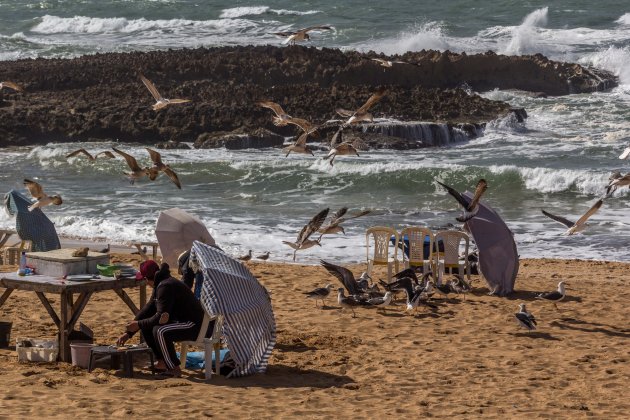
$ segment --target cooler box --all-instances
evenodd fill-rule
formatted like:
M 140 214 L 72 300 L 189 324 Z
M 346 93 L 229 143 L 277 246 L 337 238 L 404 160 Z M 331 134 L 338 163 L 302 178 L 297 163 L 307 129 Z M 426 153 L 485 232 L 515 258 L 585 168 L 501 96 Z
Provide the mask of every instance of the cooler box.
M 109 264 L 109 254 L 105 254 L 96 252 L 88 252 L 87 257 L 73 257 L 71 254 L 77 250 L 73 248 L 69 249 L 61 249 L 44 252 L 26 252 L 27 265 L 34 268 L 36 274 L 46 275 L 56 277 L 62 277 L 66 275 L 83 274 L 100 274 L 96 265 L 105 265 Z

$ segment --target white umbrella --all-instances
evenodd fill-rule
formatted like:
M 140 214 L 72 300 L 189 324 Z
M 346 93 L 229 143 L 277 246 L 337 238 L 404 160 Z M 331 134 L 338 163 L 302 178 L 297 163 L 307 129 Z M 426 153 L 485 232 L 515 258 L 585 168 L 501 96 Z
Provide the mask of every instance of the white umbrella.
M 173 208 L 161 212 L 157 220 L 155 232 L 158 241 L 162 256 L 162 260 L 167 263 L 172 267 L 177 267 L 177 258 L 183 252 L 189 250 L 192 246 L 194 241 L 198 241 L 210 245 L 215 245 L 215 241 L 201 220 L 194 216 L 178 208 Z

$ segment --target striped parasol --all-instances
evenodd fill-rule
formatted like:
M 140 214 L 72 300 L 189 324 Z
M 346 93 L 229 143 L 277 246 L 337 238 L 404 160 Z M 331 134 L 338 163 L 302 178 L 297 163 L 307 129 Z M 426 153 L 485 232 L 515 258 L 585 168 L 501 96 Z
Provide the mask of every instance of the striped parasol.
M 276 339 L 276 325 L 269 294 L 266 290 L 243 264 L 226 254 L 218 248 L 195 241 L 191 253 L 191 260 L 203 273 L 204 279 L 201 297 L 201 303 L 210 316 L 224 315 L 223 334 L 232 357 L 237 365 L 231 376 L 243 376 L 255 373 L 264 373 Z
M 9 215 L 16 217 L 16 230 L 20 239 L 32 241 L 32 251 L 41 252 L 60 249 L 61 245 L 54 225 L 42 211 L 40 208 L 35 208 L 32 212 L 27 209 L 33 202 L 17 191 L 11 190 L 5 196 L 5 207 Z

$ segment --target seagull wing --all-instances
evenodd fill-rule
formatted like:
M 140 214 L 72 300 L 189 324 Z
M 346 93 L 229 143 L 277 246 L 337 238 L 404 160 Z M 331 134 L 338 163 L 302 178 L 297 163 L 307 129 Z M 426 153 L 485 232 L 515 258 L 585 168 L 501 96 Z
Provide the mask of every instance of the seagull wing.
M 342 218 L 340 222 L 343 221 L 349 220 L 363 216 L 368 214 L 371 213 L 371 210 L 364 210 L 357 214 L 348 216 L 349 217 Z
M 335 148 L 336 145 L 341 143 L 342 134 L 343 128 L 343 126 L 340 126 L 339 128 L 332 137 L 330 143 L 330 149 Z
M 94 157 L 88 152 L 83 148 L 81 148 L 66 155 L 66 158 L 68 158 L 76 156 L 80 154 L 84 154 L 85 155 L 90 159 L 94 159 Z
M 302 133 L 295 142 L 294 145 L 300 147 L 305 147 L 307 139 L 309 135 L 309 133 L 307 132 Z
M 544 209 L 541 209 L 542 213 L 546 216 L 564 225 L 569 228 L 573 227 L 576 224 L 563 217 L 554 215 L 545 211 Z
M 163 169 L 163 171 L 180 190 L 182 187 L 177 175 L 170 167 L 167 167 Z
M 158 152 L 149 148 L 145 148 L 148 152 L 152 161 L 155 165 L 159 165 L 163 164 L 161 160 L 161 154 Z
M 471 211 L 476 208 L 480 199 L 483 194 L 487 189 L 487 183 L 484 179 L 480 179 L 477 184 L 475 192 L 473 197 L 470 203 L 467 207 L 467 211 Z
M 287 115 L 283 109 L 280 105 L 274 102 L 268 101 L 261 101 L 256 104 L 262 107 L 270 109 L 279 117 L 285 115 Z
M 169 99 L 170 104 L 178 104 L 191 102 L 191 100 L 185 99 Z
M 580 225 L 586 222 L 589 217 L 590 217 L 597 212 L 602 205 L 603 203 L 603 199 L 599 199 L 584 215 L 580 217 L 576 223 L 576 225 Z
M 330 30 L 334 29 L 330 26 L 312 26 L 302 29 L 301 29 L 298 31 L 297 32 L 305 33 L 314 30 Z
M 446 189 L 448 193 L 456 199 L 461 206 L 465 209 L 468 207 L 469 202 L 457 191 L 453 188 L 449 186 L 438 181 L 436 181 L 436 182 Z
M 283 37 L 288 37 L 295 34 L 295 32 L 292 32 L 289 31 L 285 32 L 277 32 L 269 33 L 269 34 L 278 36 Z
M 141 74 L 140 73 L 140 77 L 142 81 L 147 88 L 150 92 L 156 101 L 160 101 L 160 100 L 164 99 L 160 93 L 158 91 L 153 83 L 148 79 Z
M 629 147 L 625 149 L 619 157 L 619 159 L 627 159 L 630 155 L 630 147 Z
M 372 61 L 376 61 L 378 63 L 382 65 L 385 65 L 387 62 L 388 61 L 383 59 L 377 58 L 371 58 Z
M 97 158 L 101 155 L 105 156 L 109 158 L 115 158 L 115 156 L 112 152 L 108 151 L 103 151 L 98 153 L 93 157 Z
M 355 111 L 352 111 L 341 108 L 338 108 L 334 110 L 336 113 L 345 118 L 347 118 L 352 117 L 355 113 Z
M 380 101 L 383 96 L 385 96 L 386 90 L 383 88 L 381 88 L 376 92 L 368 99 L 364 105 L 359 108 L 356 112 L 358 114 L 365 112 L 371 107 L 379 101 Z
M 327 262 L 323 260 L 319 261 L 323 267 L 327 269 L 327 271 L 339 279 L 342 284 L 351 295 L 360 294 L 361 292 L 351 271 L 344 267 L 338 266 Z
M 304 119 L 298 118 L 289 118 L 287 122 L 291 124 L 293 124 L 299 127 L 303 130 L 308 133 L 311 133 L 317 129 L 317 127 L 308 121 Z
M 43 189 L 40 184 L 34 181 L 28 179 L 24 179 L 23 183 L 29 191 L 32 197 L 39 200 L 41 198 L 45 196 Z
M 298 236 L 296 243 L 300 245 L 306 240 L 307 240 L 309 236 L 315 232 L 320 228 L 327 216 L 329 211 L 329 207 L 321 211 L 310 220 L 308 224 L 303 227 Z
M 348 208 L 347 207 L 343 207 L 333 214 L 331 219 L 330 222 L 331 225 L 336 222 L 344 216 L 347 212 Z
M 118 149 L 112 147 L 113 150 L 124 158 L 132 171 L 140 171 L 141 169 L 136 160 L 134 157 Z
M 2 85 L 10 88 L 14 90 L 19 92 L 23 92 L 23 88 L 19 85 L 15 83 L 8 81 L 4 81 L 3 80 Z

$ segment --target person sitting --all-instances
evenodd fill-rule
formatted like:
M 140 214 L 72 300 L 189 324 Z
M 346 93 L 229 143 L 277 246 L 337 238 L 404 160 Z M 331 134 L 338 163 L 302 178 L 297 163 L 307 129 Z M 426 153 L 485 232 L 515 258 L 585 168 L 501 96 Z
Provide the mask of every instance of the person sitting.
M 197 299 L 200 299 L 201 295 L 201 291 L 203 283 L 203 273 L 200 271 L 195 271 L 190 267 L 189 263 L 191 250 L 187 250 L 182 253 L 178 256 L 178 273 L 182 275 L 181 279 L 190 289 L 194 291 L 194 294 Z
M 146 279 L 148 284 L 153 288 L 152 296 L 145 306 L 140 310 L 134 319 L 126 325 L 126 332 L 118 338 L 117 344 L 122 345 L 132 337 L 137 331 L 141 331 L 146 343 L 153 351 L 157 360 L 156 369 L 163 371 L 164 375 L 176 377 L 181 376 L 180 362 L 176 355 L 174 342 L 196 340 L 199 334 L 204 315 L 204 310 L 189 288 L 181 281 L 171 277 L 168 264 L 164 263 L 160 267 L 154 260 L 146 260 L 140 266 L 140 270 L 135 277 L 139 280 Z M 209 325 L 208 330 L 211 334 L 214 328 L 214 320 Z

